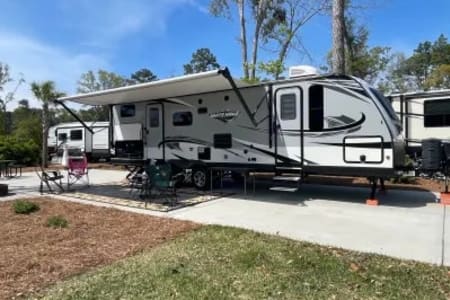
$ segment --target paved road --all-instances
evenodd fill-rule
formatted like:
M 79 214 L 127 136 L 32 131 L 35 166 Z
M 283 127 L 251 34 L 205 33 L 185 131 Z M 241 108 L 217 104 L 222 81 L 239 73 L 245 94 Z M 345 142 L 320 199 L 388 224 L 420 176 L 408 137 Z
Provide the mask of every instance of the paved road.
M 315 185 L 311 184 L 302 186 L 301 190 L 295 193 L 277 192 L 269 191 L 264 184 L 259 184 L 255 193 L 247 196 L 238 193 L 231 197 L 227 197 L 167 213 L 163 213 L 137 209 L 116 207 L 121 209 L 154 215 L 163 216 L 209 224 L 217 224 L 241 227 L 253 230 L 326 245 L 330 245 L 358 251 L 378 253 L 396 257 L 440 264 L 450 265 L 450 209 L 436 203 L 436 195 L 430 192 L 391 190 L 385 195 L 379 197 L 381 205 L 377 207 L 364 205 L 369 191 L 363 188 Z M 26 172 L 22 178 L 0 181 L 9 184 L 10 190 L 20 196 L 35 195 L 39 184 L 36 174 Z M 91 183 L 96 184 L 121 181 L 126 173 L 121 171 L 91 170 Z M 113 206 L 99 203 L 95 205 Z

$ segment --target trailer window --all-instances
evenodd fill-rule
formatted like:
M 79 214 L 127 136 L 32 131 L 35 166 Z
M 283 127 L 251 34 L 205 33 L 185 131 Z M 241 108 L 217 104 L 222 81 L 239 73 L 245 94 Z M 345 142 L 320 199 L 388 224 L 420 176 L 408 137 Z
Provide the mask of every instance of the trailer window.
M 188 126 L 192 125 L 193 120 L 192 113 L 190 112 L 175 112 L 173 115 L 173 125 L 176 126 Z
M 296 118 L 296 95 L 294 94 L 285 94 L 280 96 L 280 114 L 281 120 L 295 120 Z
M 71 130 L 70 133 L 70 138 L 72 141 L 81 140 L 82 140 L 82 130 Z
M 314 85 L 309 88 L 309 130 L 315 131 L 322 130 L 324 126 L 324 91 L 323 86 L 319 85 Z
M 67 139 L 67 133 L 61 133 L 59 134 L 58 135 L 58 140 L 61 141 L 66 141 Z
M 135 105 L 133 104 L 128 104 L 124 105 L 121 105 L 120 114 L 121 117 L 123 118 L 130 117 L 134 117 L 136 112 Z
M 150 108 L 149 114 L 150 122 L 150 128 L 159 127 L 159 109 L 154 107 L 155 108 Z
M 444 99 L 442 100 L 429 100 L 424 102 L 424 127 L 450 127 L 450 99 Z

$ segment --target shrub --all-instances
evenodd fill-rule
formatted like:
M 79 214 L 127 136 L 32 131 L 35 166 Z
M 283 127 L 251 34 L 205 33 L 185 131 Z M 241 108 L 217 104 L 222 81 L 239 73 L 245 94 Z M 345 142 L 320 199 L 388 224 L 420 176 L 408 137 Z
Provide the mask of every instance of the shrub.
M 15 160 L 18 164 L 31 165 L 37 162 L 39 158 L 40 152 L 39 146 L 35 142 L 31 140 L 24 139 L 18 138 L 11 136 L 0 136 L 0 160 Z
M 58 228 L 64 228 L 68 227 L 68 221 L 62 216 L 58 215 L 56 216 L 52 216 L 47 219 L 47 227 Z
M 26 200 L 18 200 L 14 202 L 12 206 L 15 213 L 20 214 L 29 214 L 33 212 L 37 211 L 41 208 L 37 204 Z

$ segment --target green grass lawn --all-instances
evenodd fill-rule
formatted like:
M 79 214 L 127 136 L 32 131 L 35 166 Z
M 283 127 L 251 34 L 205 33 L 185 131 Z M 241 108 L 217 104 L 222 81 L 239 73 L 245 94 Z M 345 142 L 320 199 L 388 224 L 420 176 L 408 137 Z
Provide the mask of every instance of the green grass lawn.
M 215 226 L 205 226 L 178 239 L 158 247 L 150 251 L 87 274 L 76 277 L 51 288 L 45 298 L 52 299 L 145 299 L 153 298 L 166 299 L 174 298 L 181 299 L 357 299 L 448 299 L 450 295 L 450 268 L 442 268 L 413 262 L 319 246 L 239 229 Z

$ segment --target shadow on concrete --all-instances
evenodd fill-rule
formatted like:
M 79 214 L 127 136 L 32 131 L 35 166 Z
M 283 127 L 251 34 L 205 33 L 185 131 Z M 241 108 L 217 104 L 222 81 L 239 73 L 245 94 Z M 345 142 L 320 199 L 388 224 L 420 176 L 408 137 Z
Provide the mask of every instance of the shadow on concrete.
M 272 191 L 268 189 L 275 185 L 281 185 L 278 183 L 273 183 L 264 179 L 256 179 L 255 184 L 255 190 L 254 194 L 251 180 L 247 186 L 247 196 L 243 192 L 243 187 L 230 181 L 224 180 L 222 192 L 231 191 L 234 193 L 233 198 L 237 198 L 248 199 L 254 201 L 264 201 L 297 206 L 302 205 L 307 206 L 308 202 L 318 200 L 323 200 L 354 203 L 359 204 L 365 204 L 370 194 L 370 190 L 369 186 L 365 187 L 357 186 L 343 186 L 333 185 L 311 184 L 305 183 L 301 184 L 299 190 L 295 192 L 288 192 Z M 432 203 L 436 203 L 437 199 L 435 194 L 427 190 L 413 190 L 389 189 L 384 193 L 378 192 L 376 196 L 379 201 L 379 205 L 386 206 L 409 208 L 422 207 Z

